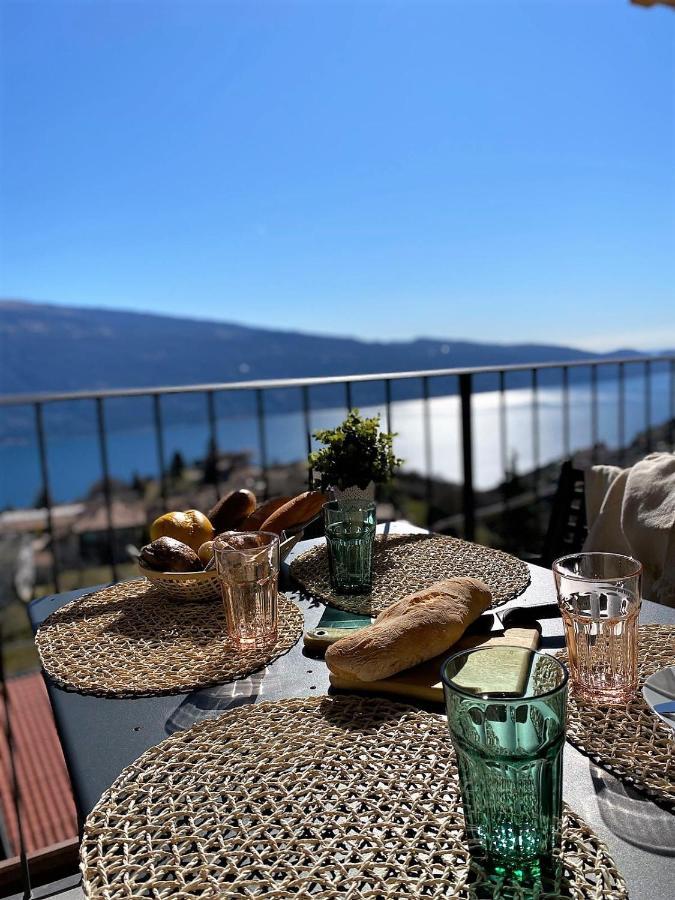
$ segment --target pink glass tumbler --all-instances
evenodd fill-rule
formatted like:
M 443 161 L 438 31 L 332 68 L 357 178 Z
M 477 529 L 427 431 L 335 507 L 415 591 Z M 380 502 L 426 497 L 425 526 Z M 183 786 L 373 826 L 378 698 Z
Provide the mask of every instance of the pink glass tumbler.
M 214 540 L 214 555 L 224 603 L 227 634 L 236 649 L 243 652 L 264 649 L 274 646 L 278 631 L 278 598 L 279 540 L 276 534 L 262 532 L 225 532 Z
M 635 695 L 637 688 L 638 622 L 640 610 L 642 566 L 636 559 L 618 554 L 592 552 L 564 556 L 553 563 L 553 571 L 564 628 L 569 660 L 570 677 L 572 692 L 581 699 L 602 705 L 624 704 Z

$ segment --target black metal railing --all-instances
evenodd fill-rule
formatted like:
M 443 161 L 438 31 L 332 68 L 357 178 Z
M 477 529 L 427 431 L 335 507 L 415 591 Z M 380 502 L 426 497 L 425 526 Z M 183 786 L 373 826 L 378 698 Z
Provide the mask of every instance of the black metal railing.
M 50 538 L 53 588 L 59 591 L 61 568 L 56 537 L 49 469 L 49 447 L 44 413 L 45 407 L 58 403 L 93 402 L 107 529 L 110 575 L 117 581 L 118 571 L 114 549 L 115 530 L 109 459 L 107 405 L 116 398 L 151 397 L 160 497 L 166 509 L 168 494 L 163 402 L 168 396 L 202 394 L 205 398 L 205 419 L 212 453 L 219 454 L 218 438 L 216 400 L 219 394 L 252 393 L 255 407 L 257 451 L 261 481 L 267 494 L 269 466 L 266 399 L 273 391 L 298 390 L 306 450 L 312 450 L 311 418 L 319 409 L 312 404 L 311 389 L 328 386 L 343 386 L 345 409 L 353 407 L 354 389 L 359 384 L 381 382 L 384 386 L 383 419 L 388 430 L 392 429 L 393 386 L 418 380 L 423 412 L 422 416 L 424 500 L 429 511 L 434 487 L 432 421 L 431 401 L 437 397 L 455 393 L 459 398 L 460 451 L 462 483 L 461 531 L 466 538 L 473 540 L 481 510 L 477 508 L 474 478 L 474 435 L 472 407 L 477 379 L 492 375 L 499 395 L 497 448 L 503 473 L 503 509 L 508 509 L 512 501 L 505 487 L 509 478 L 507 395 L 510 389 L 506 379 L 517 376 L 519 387 L 528 386 L 531 393 L 532 490 L 536 499 L 541 493 L 540 393 L 543 379 L 560 372 L 562 429 L 561 458 L 567 458 L 572 451 L 570 381 L 579 385 L 586 369 L 585 385 L 590 389 L 590 451 L 595 461 L 599 439 L 599 382 L 610 366 L 616 370 L 618 451 L 620 461 L 625 457 L 627 435 L 625 413 L 627 373 L 642 372 L 644 379 L 644 407 L 643 430 L 646 450 L 652 448 L 652 374 L 656 364 L 666 368 L 669 376 L 668 439 L 672 448 L 675 416 L 675 357 L 667 355 L 575 360 L 567 362 L 445 369 L 297 379 L 280 379 L 165 387 L 0 396 L 0 408 L 25 406 L 33 408 L 41 495 L 45 501 L 45 525 Z M 434 395 L 432 387 L 442 379 L 455 379 L 456 390 Z

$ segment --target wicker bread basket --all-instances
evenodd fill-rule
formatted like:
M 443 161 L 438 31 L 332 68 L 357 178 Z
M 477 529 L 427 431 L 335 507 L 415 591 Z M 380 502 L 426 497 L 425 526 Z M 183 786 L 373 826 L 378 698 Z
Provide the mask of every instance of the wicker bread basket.
M 139 564 L 139 571 L 167 597 L 173 600 L 191 602 L 205 602 L 218 599 L 221 595 L 218 577 L 214 570 L 179 573 L 153 571 Z
M 140 573 L 172 600 L 191 602 L 205 602 L 221 598 L 221 591 L 217 573 L 214 569 L 184 573 L 160 572 L 145 567 L 139 562 L 138 566 Z M 296 532 L 289 536 L 287 532 L 282 532 L 280 547 L 280 558 L 283 559 L 303 536 L 303 530 L 293 530 Z

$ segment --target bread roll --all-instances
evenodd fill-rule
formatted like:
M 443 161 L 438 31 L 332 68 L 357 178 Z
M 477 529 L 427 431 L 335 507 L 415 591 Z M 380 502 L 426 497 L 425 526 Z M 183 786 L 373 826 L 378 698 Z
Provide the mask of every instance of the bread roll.
M 286 496 L 271 499 L 259 505 L 254 512 L 245 519 L 239 526 L 242 531 L 254 531 L 261 530 L 262 525 L 275 511 L 289 502 L 293 498 Z
M 218 535 L 224 531 L 238 529 L 243 520 L 253 513 L 256 507 L 256 497 L 250 490 L 242 489 L 230 493 L 221 498 L 208 513 L 208 517 Z
M 202 544 L 198 549 L 197 554 L 202 564 L 206 567 L 211 561 L 214 555 L 214 541 L 210 540 Z
M 199 511 L 193 509 L 182 512 L 178 511 L 166 513 L 155 520 L 150 527 L 150 537 L 152 542 L 162 537 L 171 538 L 186 545 L 196 552 L 203 543 L 213 539 L 215 533 L 211 521 Z
M 318 514 L 322 507 L 328 500 L 327 496 L 320 491 L 310 491 L 299 495 L 293 498 L 274 512 L 262 523 L 260 530 L 272 532 L 279 534 L 284 530 L 307 522 Z
M 139 555 L 139 560 L 144 567 L 157 571 L 183 573 L 200 570 L 202 566 L 198 556 L 189 546 L 171 537 L 163 536 L 142 548 Z
M 330 671 L 339 676 L 354 677 L 367 682 L 385 678 L 439 655 L 452 646 L 463 634 L 467 627 L 489 607 L 491 600 L 490 590 L 477 578 L 459 577 L 437 582 L 427 588 L 403 598 L 380 613 L 373 624 L 337 641 L 326 650 L 325 659 Z

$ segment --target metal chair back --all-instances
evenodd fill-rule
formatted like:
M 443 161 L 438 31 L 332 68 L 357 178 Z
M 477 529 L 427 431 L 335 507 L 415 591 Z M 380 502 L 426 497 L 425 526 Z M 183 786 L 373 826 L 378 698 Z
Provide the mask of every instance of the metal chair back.
M 569 459 L 562 464 L 557 490 L 554 498 L 547 533 L 544 541 L 540 564 L 549 568 L 555 559 L 561 556 L 580 551 L 588 532 L 586 516 L 584 478 L 584 471 L 574 467 Z

